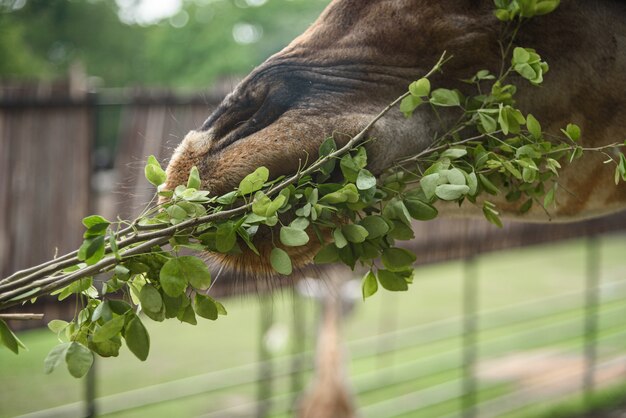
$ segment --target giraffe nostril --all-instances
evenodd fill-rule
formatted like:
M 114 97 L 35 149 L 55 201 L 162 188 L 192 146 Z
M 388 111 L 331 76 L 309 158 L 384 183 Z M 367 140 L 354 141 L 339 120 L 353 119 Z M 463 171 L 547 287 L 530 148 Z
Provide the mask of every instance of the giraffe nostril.
M 241 139 L 253 134 L 272 124 L 287 111 L 293 108 L 298 102 L 311 88 L 311 82 L 302 75 L 294 74 L 282 65 L 275 64 L 259 70 L 241 83 L 233 93 L 229 96 L 223 102 L 202 126 L 201 130 L 205 131 L 212 128 L 215 141 L 214 150 L 218 151 Z

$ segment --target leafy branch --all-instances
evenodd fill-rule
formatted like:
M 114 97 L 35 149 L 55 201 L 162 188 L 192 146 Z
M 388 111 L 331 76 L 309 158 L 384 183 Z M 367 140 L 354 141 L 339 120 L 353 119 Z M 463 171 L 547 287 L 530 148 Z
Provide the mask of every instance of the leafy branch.
M 25 270 L 19 271 L 0 281 L 0 308 L 5 308 L 51 292 L 83 278 L 105 272 L 119 261 L 119 251 L 131 247 L 128 251 L 122 254 L 126 257 L 133 256 L 156 246 L 161 246 L 180 233 L 195 227 L 230 218 L 250 212 L 254 202 L 250 202 L 228 210 L 217 207 L 209 214 L 188 219 L 170 226 L 166 223 L 150 224 L 141 224 L 140 219 L 136 220 L 128 227 L 114 234 L 115 245 L 103 244 L 103 255 L 118 253 L 115 257 L 103 258 L 97 262 L 75 271 L 64 273 L 65 269 L 78 265 L 82 260 L 79 250 L 67 254 L 59 258 Z M 411 93 L 406 92 L 391 103 L 370 121 L 358 134 L 353 137 L 342 147 L 320 158 L 308 167 L 270 187 L 265 193 L 268 196 L 273 196 L 291 185 L 295 184 L 304 177 L 314 174 L 322 167 L 346 154 L 366 139 L 367 133 L 375 123 Z M 111 224 L 100 217 L 87 217 L 85 223 L 85 227 L 98 229 Z M 428 77 L 440 70 L 444 63 L 450 59 L 444 52 L 434 66 L 424 77 Z M 222 196 L 222 201 L 228 201 L 232 196 L 245 195 L 240 189 L 230 196 Z M 159 186 L 165 182 L 165 176 L 153 181 Z M 154 167 L 156 160 L 147 165 Z M 89 238 L 92 234 L 86 233 L 85 238 Z M 141 232 L 147 229 L 151 232 Z M 96 236 L 103 237 L 104 233 Z M 261 184 L 265 184 L 266 178 Z M 64 274 L 54 275 L 60 272 Z
M 142 312 L 156 322 L 171 318 L 196 325 L 196 315 L 212 320 L 226 314 L 226 308 L 208 295 L 214 280 L 204 262 L 195 256 L 179 256 L 180 248 L 237 256 L 246 250 L 264 258 L 255 245 L 255 235 L 264 228 L 269 233 L 272 249 L 268 261 L 276 274 L 290 275 L 293 269 L 289 249 L 306 245 L 315 238 L 321 247 L 314 259 L 317 264 L 341 262 L 354 269 L 358 262 L 369 269 L 362 283 L 363 298 L 373 295 L 380 286 L 390 291 L 405 291 L 412 281 L 414 254 L 396 246 L 396 241 L 413 239 L 412 220 L 427 221 L 439 216 L 435 204 L 442 201 L 479 205 L 488 221 L 501 227 L 499 208 L 488 196 L 506 192 L 505 199 L 523 214 L 537 204 L 547 213 L 555 203 L 561 162 L 577 159 L 585 152 L 600 152 L 607 156 L 607 163 L 615 164 L 615 181 L 626 180 L 626 159 L 622 152 L 608 153 L 622 144 L 587 149 L 579 145 L 580 127 L 569 123 L 558 136 L 543 132 L 540 122 L 531 114 L 524 114 L 515 104 L 516 87 L 507 80 L 514 75 L 528 81 L 532 87 L 541 84 L 550 67 L 534 49 L 515 46 L 515 37 L 524 19 L 550 12 L 559 5 L 555 0 L 496 0 L 496 18 L 508 22 L 501 38 L 502 60 L 498 77 L 485 68 L 464 81 L 477 92 L 467 96 L 456 90 L 440 87 L 432 90 L 430 79 L 451 58 L 444 52 L 429 72 L 408 86 L 408 91 L 389 104 L 358 133 L 339 148 L 331 137 L 321 143 L 318 159 L 291 176 L 270 181 L 270 172 L 262 166 L 244 178 L 236 189 L 219 197 L 202 190 L 198 169 L 192 167 L 186 184 L 166 191 L 166 174 L 155 157 L 149 157 L 144 173 L 165 203 L 150 208 L 132 222 L 112 222 L 96 215 L 83 219 L 86 229 L 82 246 L 76 251 L 0 280 L 0 309 L 33 300 L 40 295 L 55 294 L 60 300 L 74 296 L 81 308 L 72 322 L 53 320 L 49 325 L 62 342 L 50 352 L 44 366 L 48 373 L 64 360 L 73 376 L 82 376 L 90 368 L 94 353 L 105 357 L 118 355 L 122 340 L 139 359 L 145 360 L 149 351 L 149 336 L 138 314 Z M 408 118 L 421 106 L 428 105 L 442 124 L 442 134 L 437 134 L 424 150 L 398 160 L 377 178 L 367 168 L 367 153 L 364 145 L 371 127 L 397 105 Z M 3 344 L 18 353 L 21 344 L 0 316 L 0 337 Z M 439 112 L 456 117 L 456 121 L 447 127 Z M 106 277 L 99 290 L 94 285 L 95 275 Z

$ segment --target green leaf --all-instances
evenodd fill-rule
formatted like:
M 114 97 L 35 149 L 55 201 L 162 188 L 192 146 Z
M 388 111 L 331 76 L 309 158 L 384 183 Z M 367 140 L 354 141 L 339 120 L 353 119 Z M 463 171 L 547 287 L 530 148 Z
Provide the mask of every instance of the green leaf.
M 179 221 L 181 221 L 187 218 L 187 213 L 185 209 L 178 205 L 172 205 L 166 209 L 167 214 L 173 219 Z
M 10 329 L 4 320 L 0 319 L 0 343 L 5 346 L 16 354 L 20 353 L 19 352 L 19 348 L 25 348 L 25 346 Z
M 164 291 L 168 296 L 175 297 L 179 296 L 186 290 L 188 283 L 188 278 L 183 275 L 181 266 L 177 257 L 166 262 L 161 269 L 159 275 L 161 285 Z
M 512 13 L 507 10 L 503 9 L 495 9 L 494 14 L 498 20 L 503 21 L 508 21 L 512 19 L 513 17 Z
M 102 342 L 110 339 L 121 332 L 125 322 L 125 316 L 118 316 L 105 323 L 93 333 L 93 340 L 96 342 Z
M 333 263 L 339 261 L 339 256 L 336 245 L 330 244 L 320 249 L 314 258 L 314 262 L 317 264 L 322 264 Z
M 533 169 L 528 167 L 524 167 L 522 171 L 522 177 L 525 183 L 533 183 L 535 180 L 537 175 L 537 171 Z
M 516 64 L 522 63 L 526 63 L 530 60 L 530 55 L 526 49 L 520 47 L 516 47 L 513 52 L 513 63 Z
M 458 159 L 466 155 L 467 155 L 467 150 L 464 148 L 451 148 L 446 150 L 442 153 L 441 158 L 448 158 L 452 160 Z
M 445 107 L 456 106 L 460 106 L 460 99 L 459 95 L 455 91 L 443 88 L 439 88 L 432 92 L 430 101 L 433 105 Z
M 358 170 L 362 169 L 363 167 L 364 169 L 367 164 L 367 153 L 363 147 L 358 147 L 352 158 Z
M 303 217 L 299 217 L 295 219 L 295 220 L 291 222 L 289 226 L 297 229 L 304 230 L 308 227 L 310 223 L 308 219 Z
M 368 237 L 368 233 L 367 229 L 360 225 L 352 224 L 348 224 L 343 226 L 341 230 L 343 235 L 349 242 L 356 243 L 360 243 L 364 241 Z
M 221 196 L 217 199 L 217 203 L 225 205 L 229 205 L 234 203 L 237 199 L 238 195 L 238 191 L 231 191 Z
M 478 177 L 480 180 L 480 182 L 484 188 L 489 194 L 496 195 L 500 192 L 498 188 L 484 175 L 480 173 L 479 172 Z
M 546 209 L 555 202 L 555 191 L 556 187 L 551 187 L 548 191 L 544 197 L 543 205 Z
M 383 250 L 382 256 L 382 260 L 385 267 L 391 271 L 401 271 L 411 267 L 416 260 L 416 256 L 411 252 L 405 249 L 392 247 L 387 249 Z
M 293 227 L 283 226 L 280 231 L 280 241 L 286 246 L 292 247 L 305 245 L 309 242 L 309 238 L 308 234 L 304 231 Z
M 76 378 L 80 378 L 87 374 L 93 363 L 93 353 L 85 346 L 77 342 L 72 342 L 66 350 L 65 357 L 68 369 L 71 375 Z
M 560 0 L 538 0 L 536 5 L 535 8 L 535 14 L 538 15 L 544 15 L 550 13 L 556 9 L 559 5 L 560 4 Z
M 257 256 L 261 256 L 258 250 L 252 241 L 252 237 L 254 233 L 251 231 L 256 231 L 258 228 L 258 226 L 253 226 L 252 228 L 246 229 L 242 227 L 238 228 L 237 233 L 242 240 L 243 240 L 250 250 L 252 250 Z
M 150 342 L 149 335 L 145 327 L 139 318 L 134 314 L 125 327 L 125 337 L 126 343 L 129 349 L 136 357 L 142 361 L 146 360 L 148 356 L 150 347 Z
M 344 248 L 348 243 L 347 239 L 345 237 L 342 232 L 340 228 L 338 228 L 333 231 L 333 235 L 335 246 L 338 248 Z
M 91 265 L 95 264 L 99 261 L 104 257 L 105 249 L 105 235 L 99 235 L 94 237 L 86 238 L 81 246 L 78 251 L 78 259 L 85 262 L 87 265 Z
M 129 303 L 123 300 L 117 300 L 113 299 L 107 301 L 111 311 L 119 315 L 123 315 L 125 314 L 132 309 L 132 308 Z
M 117 260 L 122 262 L 122 258 L 119 252 L 119 249 L 116 240 L 115 234 L 111 230 L 108 239 L 111 251 L 116 259 Z
M 163 289 L 169 296 L 175 297 L 181 294 L 185 291 L 187 284 L 191 284 L 195 289 L 205 289 L 209 287 L 211 283 L 211 276 L 207 267 L 203 261 L 196 257 L 192 256 L 182 256 L 168 260 L 162 267 L 160 273 L 160 278 Z
M 189 178 L 188 176 L 187 188 L 200 189 L 201 185 L 201 181 L 198 168 L 195 166 L 193 166 L 190 171 Z
M 382 287 L 390 291 L 404 291 L 408 290 L 408 285 L 405 278 L 399 275 L 394 272 L 386 270 L 378 270 L 378 279 Z
M 502 222 L 499 216 L 499 212 L 494 209 L 495 206 L 491 202 L 485 201 L 483 205 L 483 213 L 486 219 L 491 223 L 495 225 L 500 228 L 504 227 L 503 226 Z
M 81 279 L 72 283 L 64 288 L 51 293 L 52 295 L 59 293 L 58 300 L 63 300 L 73 294 L 78 294 L 83 292 L 87 290 L 93 285 L 93 280 L 90 276 L 85 278 Z
M 483 112 L 478 112 L 478 115 L 481 125 L 485 131 L 485 132 L 490 133 L 494 133 L 497 129 L 497 123 L 495 119 L 491 116 L 486 114 Z
M 337 145 L 332 137 L 327 137 L 322 143 L 319 148 L 319 157 L 321 158 L 325 157 L 329 155 L 333 152 L 337 150 Z M 328 176 L 334 171 L 336 164 L 336 159 L 331 158 L 320 166 L 319 170 L 323 175 Z
M 207 296 L 200 294 L 196 294 L 194 300 L 194 306 L 196 314 L 204 318 L 211 320 L 216 320 L 218 317 L 218 311 L 217 306 L 214 300 Z
M 148 157 L 147 164 L 144 171 L 146 179 L 155 186 L 158 186 L 166 182 L 166 173 L 161 167 L 159 163 L 153 155 Z
M 165 318 L 172 318 L 176 317 L 183 306 L 183 302 L 188 300 L 185 294 L 180 295 L 177 297 L 170 297 L 165 292 L 162 296 L 163 304 L 165 308 Z
M 443 200 L 450 201 L 457 200 L 468 193 L 470 189 L 467 185 L 442 184 L 436 187 L 435 193 L 439 198 Z
M 192 325 L 196 325 L 197 321 L 195 313 L 193 307 L 189 305 L 185 307 L 185 309 L 178 314 L 178 318 L 180 321 L 188 323 Z
M 430 81 L 426 78 L 422 78 L 414 82 L 409 85 L 409 89 L 410 93 L 414 96 L 421 97 L 425 97 L 429 95 L 431 87 Z
M 61 332 L 66 329 L 69 324 L 68 322 L 62 320 L 54 319 L 56 320 L 51 320 L 47 325 L 50 330 L 54 333 L 58 335 Z
M 290 258 L 287 252 L 279 248 L 275 247 L 272 250 L 270 254 L 270 262 L 273 268 L 279 273 L 285 275 L 290 275 L 292 272 L 292 263 Z
M 371 172 L 365 169 L 361 169 L 358 174 L 356 182 L 357 189 L 362 190 L 367 190 L 372 188 L 376 186 L 376 179 Z
M 407 198 L 403 201 L 408 211 L 412 218 L 418 220 L 423 221 L 427 221 L 436 218 L 438 214 L 438 210 L 433 206 L 428 203 L 416 198 Z
M 409 240 L 414 238 L 414 234 L 412 228 L 404 223 L 403 222 L 394 220 L 393 223 L 393 228 L 388 234 L 390 238 L 401 240 Z
M 435 191 L 439 181 L 440 177 L 439 173 L 434 173 L 424 176 L 420 181 L 420 185 L 427 199 L 432 199 L 435 195 Z
M 532 114 L 528 114 L 526 120 L 526 122 L 528 130 L 533 137 L 534 139 L 539 140 L 541 137 L 542 130 L 539 122 Z
M 401 100 L 399 109 L 407 118 L 411 116 L 416 108 L 420 106 L 423 102 L 422 98 L 412 95 L 408 95 Z
M 117 357 L 122 344 L 120 337 L 116 337 L 108 341 L 99 342 L 89 341 L 88 348 L 102 357 Z
M 466 184 L 466 173 L 457 168 L 452 168 L 452 169 L 445 171 L 445 177 L 446 176 L 449 184 L 465 186 Z M 442 169 L 441 175 L 444 173 Z
M 526 63 L 522 63 L 524 64 L 519 64 L 515 65 L 514 69 L 523 77 L 528 80 L 535 80 L 538 76 L 538 75 L 534 68 L 530 65 Z
M 373 215 L 366 217 L 360 221 L 360 225 L 361 225 L 367 230 L 368 234 L 367 239 L 373 239 L 378 238 L 385 235 L 390 229 L 389 225 L 385 221 L 381 216 Z
M 524 214 L 528 212 L 531 209 L 533 202 L 532 198 L 529 198 L 520 206 L 519 211 L 520 214 Z
M 574 124 L 568 124 L 565 130 L 563 131 L 567 137 L 571 139 L 573 141 L 577 141 L 579 140 L 581 135 L 581 131 L 579 126 Z
M 104 224 L 108 225 L 111 223 L 110 222 L 101 216 L 97 215 L 92 215 L 87 217 L 83 218 L 82 222 L 84 226 L 88 229 L 94 227 L 94 226 Z
M 44 370 L 45 374 L 49 374 L 65 360 L 67 351 L 72 343 L 68 342 L 56 346 L 50 351 L 44 361 Z
M 252 206 L 252 212 L 259 216 L 265 217 L 269 207 L 272 201 L 263 191 L 259 191 L 255 194 Z
M 108 300 L 102 300 L 98 305 L 93 311 L 91 319 L 92 322 L 96 322 L 101 318 L 105 321 L 109 321 L 112 317 L 112 311 Z M 53 322 L 55 321 L 50 321 Z M 50 328 L 50 323 L 49 326 Z
M 346 185 L 340 189 L 325 195 L 320 199 L 320 203 L 324 203 L 335 204 L 348 202 L 351 203 L 355 203 L 360 200 L 360 196 L 357 189 L 355 184 L 350 183 Z
M 278 210 L 284 206 L 287 201 L 287 197 L 285 195 L 281 194 L 281 195 L 277 196 L 269 205 L 266 211 L 266 212 L 265 216 L 270 217 L 274 216 Z
M 142 288 L 139 294 L 139 299 L 141 303 L 141 306 L 144 311 L 155 312 L 153 313 L 160 312 L 163 306 L 163 300 L 158 290 L 153 286 L 149 284 L 145 284 Z
M 329 155 L 333 152 L 337 150 L 337 146 L 333 138 L 331 137 L 327 137 L 322 143 L 319 148 L 319 155 L 320 157 L 324 157 Z
M 346 154 L 341 158 L 340 163 L 340 167 L 343 175 L 346 180 L 353 183 L 356 182 L 358 174 L 361 168 L 350 154 Z
M 237 239 L 235 223 L 231 222 L 228 222 L 221 224 L 217 227 L 216 236 L 216 247 L 218 251 L 222 253 L 226 253 L 232 250 L 236 243 L 236 237 Z
M 470 172 L 472 173 L 467 174 L 466 181 L 469 188 L 469 190 L 468 195 L 472 196 L 476 195 L 478 184 L 478 180 L 476 175 L 475 172 Z
M 400 221 L 410 227 L 411 222 L 411 218 L 409 213 L 406 207 L 402 201 L 398 198 L 394 198 L 383 208 L 383 216 L 390 220 L 396 219 Z
M 479 70 L 476 74 L 476 78 L 479 80 L 491 80 L 495 79 L 495 76 L 491 74 L 488 70 Z
M 269 170 L 265 167 L 258 167 L 254 172 L 248 175 L 242 179 L 239 185 L 238 190 L 241 195 L 247 195 L 260 190 L 267 181 L 269 177 Z
M 378 283 L 376 277 L 372 271 L 370 271 L 363 277 L 362 284 L 362 290 L 363 300 L 373 295 L 377 292 L 378 288 Z
M 83 223 L 87 228 L 83 236 L 84 238 L 88 238 L 102 235 L 106 235 L 107 229 L 111 223 L 99 215 L 93 215 L 83 219 Z

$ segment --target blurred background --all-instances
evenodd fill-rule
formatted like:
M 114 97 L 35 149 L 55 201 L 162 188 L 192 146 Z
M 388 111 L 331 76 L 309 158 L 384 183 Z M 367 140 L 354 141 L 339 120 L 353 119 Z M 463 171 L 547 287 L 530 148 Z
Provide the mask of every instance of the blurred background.
M 82 236 L 81 218 L 95 212 L 110 219 L 131 217 L 140 211 L 153 193 L 143 176 L 144 159 L 152 153 L 165 162 L 186 132 L 199 126 L 228 91 L 256 65 L 280 49 L 312 23 L 329 0 L 0 0 L 0 273 L 2 277 L 78 247 Z M 408 245 L 418 254 L 414 283 L 404 294 L 380 292 L 364 303 L 360 299 L 359 279 L 350 272 L 336 273 L 346 280 L 339 288 L 346 383 L 363 417 L 621 417 L 626 400 L 626 216 L 620 215 L 569 225 L 528 225 L 508 223 L 501 231 L 481 220 L 446 220 L 415 225 L 415 240 Z M 0 416 L 58 417 L 89 416 L 132 417 L 292 417 L 295 403 L 312 386 L 319 325 L 333 289 L 305 281 L 272 293 L 233 294 L 231 285 L 217 290 L 230 314 L 215 322 L 203 321 L 196 325 L 146 321 L 152 340 L 150 358 L 143 364 L 125 350 L 116 359 L 99 359 L 88 379 L 75 380 L 61 367 L 51 375 L 43 375 L 43 360 L 57 338 L 44 327 L 47 320 L 73 317 L 75 304 L 43 299 L 23 309 L 46 313 L 46 322 L 11 322 L 30 351 L 17 355 L 0 348 Z

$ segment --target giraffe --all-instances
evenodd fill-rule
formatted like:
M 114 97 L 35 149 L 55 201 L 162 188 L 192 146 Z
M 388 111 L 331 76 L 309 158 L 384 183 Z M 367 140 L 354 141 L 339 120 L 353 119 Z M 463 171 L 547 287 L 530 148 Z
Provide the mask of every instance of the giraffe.
M 224 100 L 200 128 L 189 133 L 175 151 L 167 169 L 169 189 L 184 183 L 192 165 L 199 168 L 204 188 L 219 194 L 232 190 L 243 177 L 259 166 L 266 166 L 274 177 L 295 172 L 301 160 L 317 155 L 319 144 L 331 135 L 340 146 L 358 132 L 383 108 L 406 90 L 409 83 L 425 73 L 445 49 L 455 58 L 446 64 L 445 73 L 432 78 L 432 83 L 465 90 L 461 80 L 483 68 L 496 68 L 500 60 L 498 41 L 500 24 L 493 16 L 493 2 L 489 0 L 333 0 L 321 15 L 305 32 L 253 70 Z M 546 131 L 555 133 L 570 121 L 582 126 L 584 147 L 594 147 L 625 140 L 626 129 L 626 4 L 617 0 L 564 0 L 555 13 L 529 21 L 517 40 L 517 44 L 535 47 L 552 66 L 542 88 L 518 94 L 518 107 L 539 117 Z M 561 190 L 552 220 L 566 222 L 612 213 L 626 208 L 626 185 L 612 185 L 612 169 L 604 164 L 601 156 L 590 154 L 564 168 L 560 175 Z M 341 378 L 328 372 L 340 369 L 340 343 L 336 308 L 327 303 L 318 351 L 318 370 L 308 398 L 302 399 L 299 415 L 303 417 L 354 417 L 354 409 Z M 419 110 L 408 120 L 398 112 L 390 112 L 369 129 L 369 136 L 377 139 L 367 143 L 370 172 L 379 173 L 397 159 L 424 150 L 433 138 L 438 125 L 429 111 Z M 216 263 L 233 263 L 241 271 L 270 271 L 262 259 L 245 254 L 213 257 Z M 536 222 L 548 221 L 541 209 L 535 208 L 520 218 L 515 204 L 508 204 L 502 197 L 494 201 L 507 217 Z M 310 239 L 310 244 L 290 252 L 295 265 L 307 265 L 320 246 Z M 268 255 L 271 246 L 260 233 L 254 242 L 263 255 Z M 470 204 L 453 211 L 470 217 L 477 214 Z M 442 213 L 450 213 L 452 209 L 444 207 Z
M 167 168 L 169 189 L 184 183 L 192 165 L 199 168 L 204 188 L 218 194 L 230 191 L 244 176 L 260 166 L 266 166 L 274 177 L 295 172 L 300 162 L 317 155 L 319 145 L 327 137 L 332 135 L 340 146 L 358 132 L 383 108 L 406 90 L 408 84 L 426 72 L 444 49 L 455 57 L 446 64 L 445 73 L 432 78 L 432 83 L 466 89 L 460 80 L 482 68 L 496 68 L 501 60 L 498 40 L 501 24 L 493 15 L 492 0 L 334 0 L 305 32 L 253 70 L 225 99 L 199 128 L 190 132 L 176 149 Z M 624 140 L 626 123 L 626 4 L 616 0 L 565 0 L 552 14 L 535 18 L 526 24 L 517 41 L 518 45 L 533 45 L 549 63 L 552 69 L 541 88 L 520 91 L 517 107 L 540 117 L 545 131 L 555 133 L 569 122 L 577 123 L 583 130 L 583 146 L 591 147 Z M 552 220 L 565 222 L 616 212 L 626 206 L 626 185 L 612 186 L 611 167 L 604 165 L 602 156 L 590 154 L 561 170 L 559 182 L 561 186 Z M 379 173 L 400 157 L 418 152 L 429 144 L 438 125 L 431 112 L 424 108 L 407 120 L 400 112 L 389 112 L 370 129 L 369 136 L 376 139 L 367 143 L 370 172 Z M 217 263 L 230 262 L 241 271 L 270 271 L 260 260 L 245 254 L 216 258 Z M 308 265 L 318 248 L 313 239 L 308 246 L 295 249 L 290 254 L 296 265 Z M 501 197 L 494 200 L 505 216 L 518 217 L 516 205 L 508 203 Z M 540 222 L 548 220 L 541 208 L 535 207 L 520 220 Z M 261 232 L 255 240 L 263 256 L 272 248 Z M 471 216 L 477 211 L 471 205 L 465 205 L 453 213 Z

